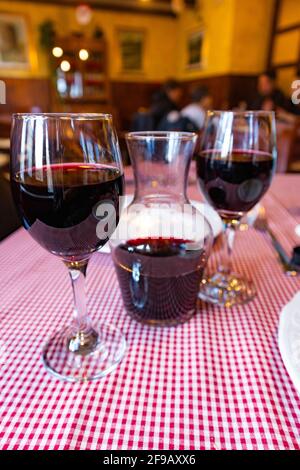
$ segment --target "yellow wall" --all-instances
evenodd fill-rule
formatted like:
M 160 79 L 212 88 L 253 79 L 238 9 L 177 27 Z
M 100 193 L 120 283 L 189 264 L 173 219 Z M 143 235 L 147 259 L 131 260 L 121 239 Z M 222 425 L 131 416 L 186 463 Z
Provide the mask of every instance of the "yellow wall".
M 281 7 L 279 17 L 279 26 L 282 27 L 290 26 L 291 24 L 295 24 L 300 22 L 300 4 L 299 0 L 282 0 L 281 5 Z
M 274 65 L 278 65 L 290 62 L 292 63 L 296 63 L 299 55 L 300 33 L 299 28 L 296 30 L 288 31 L 284 33 L 276 35 L 273 52 L 272 62 Z M 282 0 L 278 20 L 278 27 L 287 27 L 299 23 L 300 19 L 300 0 Z M 296 65 L 291 67 L 279 68 L 277 80 L 278 84 L 282 90 L 284 90 L 287 95 L 291 95 L 291 85 L 294 80 L 299 78 Z
M 103 29 L 109 45 L 109 65 L 111 80 L 146 81 L 161 81 L 172 76 L 185 80 L 207 76 L 233 73 L 254 74 L 263 70 L 265 65 L 274 0 L 200 0 L 198 10 L 187 10 L 177 19 L 139 14 L 122 13 L 94 10 L 92 22 L 83 31 L 90 35 L 96 25 Z M 76 23 L 74 8 L 55 5 L 39 5 L 28 2 L 0 1 L 0 11 L 12 12 L 24 14 L 27 18 L 31 35 L 31 71 L 0 70 L 0 76 L 17 76 L 48 77 L 48 59 L 46 53 L 40 49 L 38 27 L 44 20 L 52 19 L 60 35 L 68 34 L 72 31 L 80 30 L 80 26 Z M 116 30 L 127 26 L 146 30 L 145 70 L 143 74 L 122 75 Z M 199 69 L 188 69 L 186 65 L 187 57 L 187 39 L 190 34 L 200 29 L 204 31 L 203 58 L 203 67 Z
M 198 12 L 188 10 L 184 12 L 179 20 L 178 47 L 178 74 L 181 79 L 189 79 L 226 73 L 230 68 L 231 40 L 233 27 L 234 7 L 235 0 L 225 0 L 221 1 L 213 0 L 202 0 L 199 4 Z M 190 69 L 186 67 L 187 59 L 187 39 L 190 34 L 199 30 L 203 30 L 204 34 L 203 53 L 203 67 L 200 69 Z
M 299 51 L 300 35 L 300 30 L 293 30 L 282 34 L 276 35 L 273 54 L 273 64 L 277 65 L 288 62 L 296 62 L 298 58 Z
M 300 30 L 298 29 L 282 33 L 276 35 L 273 53 L 273 64 L 280 64 L 290 62 L 295 62 L 298 60 L 300 39 Z M 285 27 L 292 26 L 300 22 L 300 0 L 282 0 L 278 20 L 278 27 Z
M 235 0 L 233 27 L 231 55 L 230 68 L 230 73 L 255 74 L 259 73 L 265 69 L 267 60 L 273 15 L 274 0 Z
M 113 12 L 94 10 L 92 22 L 81 30 L 89 36 L 97 25 L 103 29 L 109 45 L 109 59 L 110 78 L 117 80 L 139 80 L 160 81 L 174 75 L 176 71 L 176 56 L 174 52 L 174 41 L 177 31 L 177 25 L 176 20 L 170 17 L 164 17 Z M 57 31 L 60 35 L 66 35 L 72 31 L 80 30 L 81 28 L 76 21 L 74 8 L 55 5 L 39 5 L 28 2 L 0 1 L 0 12 L 9 12 L 22 14 L 26 16 L 31 34 L 31 71 L 21 71 L 0 69 L 0 76 L 47 77 L 49 73 L 47 55 L 39 46 L 39 39 L 38 26 L 45 20 L 53 20 Z M 146 30 L 145 72 L 141 74 L 127 76 L 121 75 L 121 67 L 118 50 L 118 44 L 116 31 L 120 27 L 133 27 Z
M 179 37 L 179 73 L 181 78 L 188 79 L 219 74 L 255 74 L 260 72 L 265 68 L 272 22 L 274 4 L 274 0 L 202 0 L 199 4 L 198 14 L 188 11 L 183 14 L 180 20 Z M 190 32 L 201 28 L 204 32 L 203 57 L 203 67 L 197 70 L 187 69 L 186 64 L 186 38 Z
M 281 90 L 285 92 L 287 96 L 290 96 L 292 92 L 291 85 L 294 80 L 299 79 L 297 75 L 296 68 L 294 67 L 286 67 L 288 68 L 283 68 L 278 70 L 277 73 L 277 83 Z

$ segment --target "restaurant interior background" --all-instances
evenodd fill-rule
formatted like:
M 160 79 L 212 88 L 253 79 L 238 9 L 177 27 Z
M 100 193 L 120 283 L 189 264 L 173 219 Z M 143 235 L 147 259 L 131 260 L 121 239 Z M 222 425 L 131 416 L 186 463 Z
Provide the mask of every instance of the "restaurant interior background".
M 1 222 L 0 238 L 4 237 L 19 225 L 12 205 L 8 183 L 9 134 L 12 113 L 36 111 L 47 112 L 112 112 L 121 142 L 125 132 L 131 128 L 134 114 L 138 111 L 148 109 L 152 98 L 166 80 L 171 78 L 179 82 L 183 90 L 183 105 L 188 102 L 190 92 L 199 84 L 208 88 L 215 109 L 247 108 L 256 97 L 258 76 L 266 70 L 277 70 L 276 85 L 290 98 L 292 81 L 299 78 L 300 50 L 300 0 L 156 0 L 89 0 L 88 6 L 72 0 L 37 1 L 0 1 L 0 78 L 6 85 L 6 104 L 0 104 Z M 297 117 L 278 126 L 279 171 L 297 171 L 300 167 L 300 125 Z M 6 44 L 14 44 L 12 51 L 6 50 Z
M 199 463 L 197 450 L 300 450 L 300 105 L 292 97 L 300 98 L 300 0 L 0 0 L 0 394 L 0 450 L 102 450 L 106 453 L 95 458 L 120 457 L 132 449 L 130 467 L 140 464 Z M 202 143 L 191 133 L 155 135 L 125 134 L 130 130 L 182 130 L 193 123 Z M 204 119 L 205 110 L 242 110 L 242 114 L 212 112 Z M 186 120 L 188 109 L 201 114 L 201 121 Z M 124 170 L 116 150 L 115 125 L 119 137 Z M 108 117 L 80 113 L 113 113 L 114 127 Z M 73 115 L 35 116 L 39 113 L 69 113 Z M 12 113 L 33 113 L 15 117 L 11 134 Z

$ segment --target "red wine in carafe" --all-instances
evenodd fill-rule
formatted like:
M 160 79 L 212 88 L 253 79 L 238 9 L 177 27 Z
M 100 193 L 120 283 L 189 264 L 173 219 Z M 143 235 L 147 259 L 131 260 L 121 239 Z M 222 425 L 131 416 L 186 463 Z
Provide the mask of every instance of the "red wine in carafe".
M 204 261 L 203 250 L 188 240 L 172 238 L 146 238 L 131 240 L 119 245 L 113 252 L 114 261 L 123 299 L 127 311 L 135 319 L 145 323 L 156 324 L 174 324 L 185 321 L 195 312 L 199 285 L 203 273 Z

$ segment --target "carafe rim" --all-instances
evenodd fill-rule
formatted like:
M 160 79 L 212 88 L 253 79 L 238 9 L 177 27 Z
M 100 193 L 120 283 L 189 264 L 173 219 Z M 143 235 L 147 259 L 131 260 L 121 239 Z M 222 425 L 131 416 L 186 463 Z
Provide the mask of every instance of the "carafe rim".
M 148 137 L 154 137 L 157 141 L 157 139 L 162 140 L 170 140 L 170 138 L 173 140 L 192 140 L 197 138 L 198 134 L 194 132 L 171 131 L 136 131 L 132 132 L 128 132 L 124 134 L 127 140 L 138 139 L 142 140 Z

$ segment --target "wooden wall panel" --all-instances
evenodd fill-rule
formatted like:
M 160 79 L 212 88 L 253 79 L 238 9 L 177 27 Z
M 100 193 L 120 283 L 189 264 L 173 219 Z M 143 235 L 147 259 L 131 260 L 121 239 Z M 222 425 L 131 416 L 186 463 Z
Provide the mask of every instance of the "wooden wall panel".
M 24 78 L 3 78 L 6 85 L 6 105 L 0 105 L 0 113 L 23 112 L 28 112 L 33 106 L 39 106 L 42 111 L 46 112 L 50 110 L 50 80 L 46 79 Z
M 257 75 L 250 76 L 238 75 L 221 75 L 219 76 L 207 77 L 193 80 L 183 83 L 186 95 L 190 94 L 191 90 L 197 86 L 206 86 L 210 91 L 213 97 L 213 107 L 216 109 L 229 109 L 238 105 L 242 101 L 246 101 L 249 106 L 254 99 L 256 92 Z
M 160 83 L 131 82 L 121 82 L 113 81 L 111 84 L 112 104 L 117 113 L 120 124 L 122 128 L 128 130 L 130 126 L 133 114 L 141 107 L 149 107 L 153 93 L 160 88 Z
M 46 79 L 20 78 L 0 78 L 5 81 L 6 87 L 6 104 L 0 104 L 0 137 L 8 137 L 10 133 L 11 114 L 18 112 L 30 112 L 34 107 L 38 107 L 43 112 L 48 112 L 51 110 L 50 89 L 50 80 Z
M 239 102 L 244 101 L 249 105 L 253 102 L 257 94 L 257 80 L 258 76 L 256 75 L 247 76 L 241 75 L 232 75 L 229 79 L 230 86 L 229 89 L 229 95 L 228 100 L 230 107 L 237 106 Z
M 256 94 L 256 90 L 257 76 L 222 75 L 220 76 L 208 77 L 182 82 L 184 90 L 185 100 L 187 103 L 191 90 L 195 87 L 200 85 L 208 87 L 213 97 L 214 103 L 213 105 L 215 109 L 228 109 L 236 106 L 242 101 L 246 101 L 249 105 L 253 101 Z M 118 115 L 122 129 L 129 129 L 133 113 L 141 107 L 149 107 L 153 93 L 159 89 L 160 85 L 159 83 L 112 82 L 112 104 Z
M 57 109 L 51 109 L 51 85 L 50 80 L 44 79 L 19 79 L 11 78 L 5 80 L 7 88 L 7 105 L 0 105 L 0 135 L 7 134 L 7 130 L 4 130 L 6 120 L 9 124 L 11 112 L 29 112 L 32 108 L 37 106 L 44 112 L 57 111 Z M 215 109 L 227 109 L 236 106 L 240 101 L 245 100 L 250 104 L 255 95 L 257 76 L 250 76 L 223 75 L 219 76 L 207 77 L 183 82 L 186 100 L 192 88 L 198 85 L 204 85 L 209 88 L 213 96 Z M 110 106 L 112 111 L 115 116 L 119 129 L 124 130 L 130 129 L 131 120 L 135 111 L 142 107 L 149 107 L 153 93 L 159 89 L 161 83 L 132 82 L 111 81 L 111 88 L 112 100 Z M 106 104 L 105 110 L 100 104 L 94 104 L 88 107 L 83 105 L 75 111 L 82 111 L 105 112 L 109 111 Z

